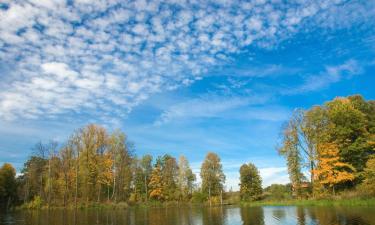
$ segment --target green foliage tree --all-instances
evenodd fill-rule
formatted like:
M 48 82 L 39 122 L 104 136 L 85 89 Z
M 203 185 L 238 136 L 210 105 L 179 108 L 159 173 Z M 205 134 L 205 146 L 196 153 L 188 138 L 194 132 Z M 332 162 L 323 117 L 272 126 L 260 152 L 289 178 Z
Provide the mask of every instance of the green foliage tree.
M 320 185 L 320 181 L 315 179 L 317 175 L 314 175 L 317 166 L 323 158 L 319 156 L 317 149 L 320 144 L 329 143 L 333 143 L 337 145 L 339 150 L 338 154 L 342 162 L 354 166 L 353 174 L 356 179 L 340 185 L 348 188 L 352 187 L 359 183 L 363 178 L 362 173 L 374 146 L 375 128 L 375 105 L 373 101 L 366 101 L 359 95 L 355 95 L 344 98 L 340 97 L 326 103 L 322 106 L 315 106 L 310 109 L 305 111 L 299 110 L 295 113 L 283 130 L 283 139 L 281 147 L 278 148 L 279 153 L 286 157 L 290 178 L 294 189 L 299 190 L 300 185 L 304 179 L 301 171 L 308 167 L 310 172 L 310 181 L 313 187 L 316 180 Z M 312 190 L 318 190 L 316 187 Z
M 292 188 L 290 184 L 282 185 L 284 184 L 272 184 L 264 189 L 267 199 L 275 200 L 279 200 L 290 199 L 292 196 L 291 188 L 292 190 Z
M 8 163 L 4 163 L 0 169 L 0 207 L 7 207 L 7 208 L 17 201 L 17 186 L 16 177 L 15 179 L 16 174 L 15 170 L 11 164 Z
M 221 161 L 218 155 L 214 153 L 210 152 L 206 155 L 204 162 L 202 163 L 201 170 L 200 174 L 202 182 L 202 189 L 203 193 L 207 194 L 210 199 L 213 196 L 218 196 L 223 193 L 222 192 L 224 187 L 225 177 L 224 173 L 223 173 Z
M 246 164 L 243 164 L 240 168 L 240 189 L 241 199 L 244 200 L 257 200 L 261 198 L 262 192 L 262 181 L 259 172 L 257 168 L 254 164 L 250 163 Z
M 288 172 L 290 180 L 295 191 L 296 196 L 300 197 L 302 193 L 301 187 L 302 183 L 306 179 L 302 172 L 302 163 L 303 165 L 301 154 L 302 154 L 299 147 L 300 143 L 299 142 L 298 134 L 296 126 L 297 126 L 295 122 L 292 119 L 283 130 L 283 141 L 282 146 L 278 149 L 279 153 L 285 157 L 287 161 Z
M 363 182 L 360 187 L 361 191 L 367 195 L 375 195 L 375 156 L 372 156 L 367 162 L 364 171 L 364 178 Z

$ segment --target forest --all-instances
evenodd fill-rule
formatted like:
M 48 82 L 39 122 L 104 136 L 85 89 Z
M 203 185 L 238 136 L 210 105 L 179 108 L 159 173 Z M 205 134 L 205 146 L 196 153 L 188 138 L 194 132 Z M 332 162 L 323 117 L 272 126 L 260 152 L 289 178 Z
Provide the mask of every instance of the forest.
M 210 151 L 202 162 L 199 175 L 201 179 L 199 185 L 186 157 L 182 156 L 176 158 L 168 154 L 154 158 L 150 155 L 137 156 L 132 143 L 124 132 L 117 130 L 110 132 L 100 125 L 90 124 L 75 131 L 65 143 L 60 144 L 53 141 L 37 143 L 32 149 L 31 154 L 18 176 L 12 164 L 6 163 L 0 168 L 0 206 L 7 207 L 18 206 L 31 209 L 45 207 L 87 207 L 94 204 L 107 204 L 128 205 L 163 202 L 188 202 L 192 203 L 215 204 L 294 199 L 330 199 L 336 196 L 375 197 L 375 101 L 366 101 L 360 94 L 347 97 L 339 97 L 306 110 L 296 109 L 287 123 L 282 127 L 280 139 L 276 149 L 279 155 L 285 158 L 291 184 L 274 184 L 262 189 L 262 180 L 258 168 L 251 162 L 244 163 L 239 170 L 240 175 L 239 192 L 225 190 L 225 176 L 220 156 Z

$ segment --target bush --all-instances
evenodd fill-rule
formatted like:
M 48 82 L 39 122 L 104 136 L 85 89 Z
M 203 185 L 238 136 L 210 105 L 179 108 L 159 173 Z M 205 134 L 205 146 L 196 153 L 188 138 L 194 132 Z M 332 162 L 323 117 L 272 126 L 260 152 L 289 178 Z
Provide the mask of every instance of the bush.
M 25 204 L 24 207 L 24 208 L 29 209 L 41 209 L 43 204 L 43 201 L 40 196 L 35 196 L 33 200 L 30 202 Z
M 207 197 L 207 195 L 201 192 L 194 192 L 192 195 L 192 202 L 195 203 L 202 203 L 206 201 Z

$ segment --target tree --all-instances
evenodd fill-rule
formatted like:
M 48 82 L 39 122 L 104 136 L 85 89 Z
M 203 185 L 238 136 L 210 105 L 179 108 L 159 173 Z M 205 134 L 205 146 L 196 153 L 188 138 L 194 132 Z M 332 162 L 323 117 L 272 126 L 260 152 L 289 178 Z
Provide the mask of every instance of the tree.
M 335 186 L 339 184 L 354 180 L 355 176 L 353 174 L 355 169 L 351 164 L 345 163 L 340 160 L 339 151 L 337 144 L 331 143 L 326 143 L 318 145 L 319 157 L 319 161 L 317 169 L 315 171 L 316 178 L 320 184 L 328 186 L 332 188 L 333 193 L 335 193 Z
M 150 192 L 150 198 L 158 200 L 164 200 L 164 192 L 163 188 L 162 175 L 161 166 L 159 165 L 157 165 L 153 170 L 151 174 L 149 186 Z
M 90 124 L 82 129 L 79 133 L 80 142 L 82 150 L 80 154 L 80 173 L 79 175 L 83 184 L 81 191 L 82 196 L 88 202 L 95 199 L 96 196 L 97 201 L 100 201 L 100 197 L 102 185 L 100 182 L 98 182 L 100 172 L 103 171 L 102 165 L 99 161 L 105 150 L 107 146 L 107 133 L 104 128 L 94 124 Z
M 332 101 L 325 103 L 328 118 L 334 128 L 329 130 L 330 142 L 336 142 L 339 146 L 340 151 L 339 153 L 343 161 L 352 165 L 353 165 L 357 172 L 363 171 L 366 162 L 372 150 L 371 147 L 367 141 L 371 133 L 375 132 L 374 128 L 375 118 L 374 120 L 375 109 L 373 105 L 364 101 L 361 96 L 350 96 L 347 98 L 337 98 Z
M 244 200 L 257 200 L 261 197 L 262 193 L 262 181 L 258 170 L 254 164 L 250 163 L 246 164 L 243 164 L 240 168 L 240 189 L 241 199 Z
M 287 161 L 288 172 L 290 180 L 295 191 L 297 196 L 300 197 L 302 193 L 301 189 L 301 185 L 305 178 L 302 172 L 302 160 L 301 153 L 299 147 L 299 143 L 298 134 L 296 126 L 297 126 L 295 122 L 292 119 L 286 126 L 283 131 L 283 141 L 282 146 L 278 149 L 279 153 L 285 157 Z
M 16 201 L 17 197 L 17 188 L 16 177 L 15 179 L 16 174 L 15 170 L 11 164 L 7 163 L 5 163 L 0 169 L 0 207 L 5 207 L 9 208 L 9 207 L 12 203 Z
M 222 194 L 223 189 L 225 180 L 225 176 L 222 170 L 222 164 L 221 164 L 219 156 L 215 153 L 209 152 L 206 156 L 206 157 L 203 163 L 202 162 L 201 170 L 200 174 L 202 182 L 202 189 L 203 193 L 208 194 L 209 198 L 209 200 L 211 200 L 211 196 L 217 196 Z
M 22 171 L 24 175 L 25 183 L 24 182 L 25 188 L 24 187 L 25 193 L 24 197 L 25 201 L 27 201 L 32 199 L 36 196 L 43 196 L 44 191 L 44 181 L 43 176 L 45 169 L 45 165 L 47 164 L 47 160 L 43 158 L 38 156 L 33 155 L 24 163 L 24 167 Z
M 375 195 L 375 156 L 372 156 L 367 162 L 364 171 L 364 178 L 363 182 L 360 187 L 363 191 L 370 195 Z
M 62 148 L 60 152 L 61 164 L 61 172 L 60 170 L 63 187 L 63 205 L 66 206 L 67 202 L 70 197 L 72 197 L 71 190 L 74 190 L 75 170 L 74 150 L 71 142 L 68 142 L 68 144 Z
M 125 201 L 129 197 L 129 193 L 131 188 L 132 174 L 132 169 L 133 159 L 131 147 L 133 146 L 128 142 L 127 137 L 124 133 L 119 130 L 115 130 L 109 137 L 109 145 L 108 147 L 110 152 L 113 157 L 113 168 L 112 195 L 111 197 L 115 202 L 119 200 Z
M 141 166 L 143 174 L 144 180 L 144 189 L 145 193 L 146 201 L 148 200 L 148 183 L 150 182 L 150 178 L 152 171 L 152 156 L 150 155 L 144 155 L 141 160 Z
M 175 158 L 167 154 L 165 154 L 165 155 L 161 157 L 159 156 L 156 161 L 156 166 L 160 166 L 161 171 L 162 175 L 163 193 L 164 198 L 167 200 L 172 200 L 177 199 L 176 190 L 177 192 L 177 185 L 178 167 L 177 162 Z
M 184 156 L 180 156 L 178 164 L 178 188 L 182 199 L 186 199 L 192 192 L 192 187 L 195 180 L 195 175 L 192 171 L 187 160 Z
M 277 200 L 288 199 L 292 197 L 291 188 L 292 190 L 291 184 L 285 184 L 287 185 L 279 184 L 272 184 L 264 189 L 264 191 L 267 195 L 267 198 Z

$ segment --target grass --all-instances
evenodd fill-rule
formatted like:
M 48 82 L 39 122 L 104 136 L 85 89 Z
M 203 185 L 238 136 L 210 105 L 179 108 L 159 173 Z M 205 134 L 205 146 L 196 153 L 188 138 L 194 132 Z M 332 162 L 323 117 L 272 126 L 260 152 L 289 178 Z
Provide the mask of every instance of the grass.
M 355 198 L 357 199 L 336 199 L 332 200 L 328 199 L 323 199 L 315 200 L 317 199 L 299 200 L 294 199 L 292 200 L 270 201 L 263 201 L 245 202 L 241 202 L 241 205 L 246 206 L 375 206 L 375 198 L 365 199 Z

